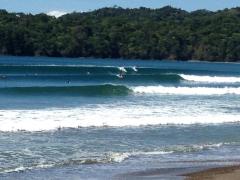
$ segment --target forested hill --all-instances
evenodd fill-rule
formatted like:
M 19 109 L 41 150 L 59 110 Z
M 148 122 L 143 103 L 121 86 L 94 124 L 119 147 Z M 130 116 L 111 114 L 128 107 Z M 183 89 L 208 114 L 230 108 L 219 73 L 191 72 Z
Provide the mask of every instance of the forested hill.
M 65 15 L 59 18 L 51 17 L 44 14 L 39 14 L 35 15 L 18 13 L 9 13 L 4 10 L 0 10 L 0 54 L 7 55 L 40 56 L 73 57 L 96 57 L 107 58 L 150 59 L 202 60 L 219 61 L 235 61 L 240 60 L 240 8 L 227 9 L 215 12 L 204 10 L 189 12 L 167 6 L 159 9 L 138 8 L 140 9 L 104 8 L 90 12 L 80 13 L 73 13 Z

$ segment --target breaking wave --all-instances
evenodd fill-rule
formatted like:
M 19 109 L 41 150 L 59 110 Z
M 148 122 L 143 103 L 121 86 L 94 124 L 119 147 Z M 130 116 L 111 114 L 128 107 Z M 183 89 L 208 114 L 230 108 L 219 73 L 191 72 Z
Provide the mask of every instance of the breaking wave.
M 97 85 L 77 86 L 57 86 L 35 87 L 10 87 L 0 88 L 0 94 L 15 95 L 19 94 L 22 95 L 59 95 L 82 96 L 88 96 L 101 95 L 105 96 L 120 95 L 118 96 L 124 95 L 128 95 L 133 93 L 136 94 L 164 94 L 187 95 L 222 95 L 231 94 L 240 95 L 240 87 L 232 88 L 234 87 L 224 87 L 220 88 L 210 87 L 184 87 L 178 86 L 180 87 L 155 86 L 140 86 L 130 87 L 122 85 L 105 84 L 101 85 Z
M 166 94 L 185 95 L 220 95 L 231 94 L 240 95 L 240 88 L 235 88 L 225 87 L 221 88 L 203 87 L 174 87 L 156 86 L 139 86 L 132 88 L 132 89 L 134 93 L 145 94 Z
M 202 82 L 215 83 L 240 83 L 240 77 L 232 77 L 210 76 L 204 76 L 190 75 L 180 74 L 180 76 L 184 79 L 188 81 Z
M 29 131 L 43 131 L 60 130 L 63 128 L 74 128 L 97 127 L 101 128 L 110 127 L 134 127 L 145 126 L 168 125 L 181 125 L 204 124 L 214 124 L 225 123 L 240 122 L 240 115 L 234 114 L 226 114 L 206 112 L 206 113 L 194 113 L 187 112 L 178 115 L 173 113 L 167 113 L 166 110 L 163 110 L 156 107 L 140 107 L 134 106 L 132 107 L 97 107 L 92 109 L 84 108 L 62 109 L 29 110 L 1 110 L 0 113 L 0 131 L 6 132 Z

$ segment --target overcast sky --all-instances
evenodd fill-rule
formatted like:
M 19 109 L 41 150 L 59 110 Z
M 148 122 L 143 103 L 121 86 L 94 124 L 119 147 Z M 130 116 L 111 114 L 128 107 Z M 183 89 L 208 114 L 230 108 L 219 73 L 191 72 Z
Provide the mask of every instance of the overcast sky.
M 33 14 L 42 12 L 47 13 L 51 11 L 63 12 L 82 11 L 87 11 L 97 9 L 103 7 L 110 7 L 116 5 L 123 7 L 127 7 L 131 8 L 143 6 L 143 7 L 158 8 L 168 5 L 186 10 L 191 11 L 199 9 L 206 9 L 215 11 L 216 10 L 233 7 L 240 6 L 240 0 L 0 0 L 0 9 L 5 9 L 11 12 L 18 12 L 33 13 Z

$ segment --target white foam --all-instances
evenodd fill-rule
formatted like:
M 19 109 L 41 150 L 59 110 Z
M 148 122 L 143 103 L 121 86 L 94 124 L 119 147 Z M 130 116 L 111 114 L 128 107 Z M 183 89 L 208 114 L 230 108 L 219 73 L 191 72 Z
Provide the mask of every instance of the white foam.
M 118 69 L 123 72 L 126 73 L 127 73 L 127 70 L 123 67 L 119 67 Z
M 115 127 L 124 127 L 131 126 L 135 127 L 139 126 L 156 125 L 179 124 L 187 125 L 196 123 L 205 124 L 214 123 L 212 124 L 235 122 L 240 122 L 240 114 L 224 114 L 224 112 L 212 112 L 203 107 L 199 109 L 194 106 L 183 108 L 181 106 L 177 107 L 167 106 L 166 107 L 133 105 L 126 107 L 121 106 L 115 107 L 106 107 L 84 108 L 62 109 L 53 109 L 31 110 L 0 110 L 0 131 L 17 131 L 21 130 L 30 131 L 44 131 L 55 130 L 61 128 L 95 127 L 104 127 L 108 126 Z
M 135 67 L 137 66 L 134 66 L 132 67 L 133 71 L 137 72 L 139 70 Z
M 221 88 L 203 87 L 174 87 L 156 86 L 136 86 L 138 87 L 133 87 L 132 89 L 135 93 L 150 94 L 168 94 L 187 95 L 218 95 L 233 94 L 240 95 L 240 88 L 233 88 L 227 87 Z
M 203 144 L 185 145 L 178 145 L 174 146 L 153 151 L 140 152 L 136 152 L 130 154 L 133 156 L 134 155 L 162 155 L 171 154 L 177 152 L 195 151 L 199 151 L 207 149 L 213 149 L 218 148 L 224 145 L 224 143 L 217 143 L 215 144 Z
M 0 174 L 5 173 L 21 172 L 24 171 L 35 169 L 43 169 L 47 168 L 54 167 L 54 164 L 40 164 L 30 167 L 18 166 L 20 167 L 12 168 L 0 171 Z
M 216 143 L 214 144 L 203 144 L 185 145 L 178 145 L 166 148 L 157 149 L 153 151 L 137 151 L 121 153 L 110 153 L 108 156 L 108 162 L 117 162 L 119 163 L 131 157 L 132 156 L 147 156 L 164 155 L 171 154 L 177 152 L 195 151 L 199 151 L 207 149 L 213 149 L 218 148 L 224 145 L 224 143 Z
M 151 151 L 147 152 L 137 152 L 131 154 L 133 155 L 162 155 L 171 154 L 175 152 L 173 151 Z
M 180 76 L 184 79 L 188 81 L 202 82 L 215 83 L 240 83 L 240 77 L 229 77 L 213 76 L 204 76 L 190 75 L 180 74 Z
M 109 162 L 115 162 L 119 163 L 125 160 L 131 156 L 131 154 L 129 153 L 110 153 L 108 159 Z
M 218 143 L 214 144 L 209 144 L 201 145 L 205 148 L 218 148 L 226 144 L 224 143 Z

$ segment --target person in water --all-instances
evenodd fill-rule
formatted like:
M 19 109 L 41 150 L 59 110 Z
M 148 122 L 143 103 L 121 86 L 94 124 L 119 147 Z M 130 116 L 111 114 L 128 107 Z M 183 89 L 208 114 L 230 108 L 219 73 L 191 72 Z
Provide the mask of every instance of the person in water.
M 123 71 L 121 71 L 119 75 L 119 78 L 123 78 Z
M 120 72 L 117 76 L 121 79 L 125 78 L 123 77 L 125 76 L 123 76 L 125 72 L 122 70 L 120 70 Z

